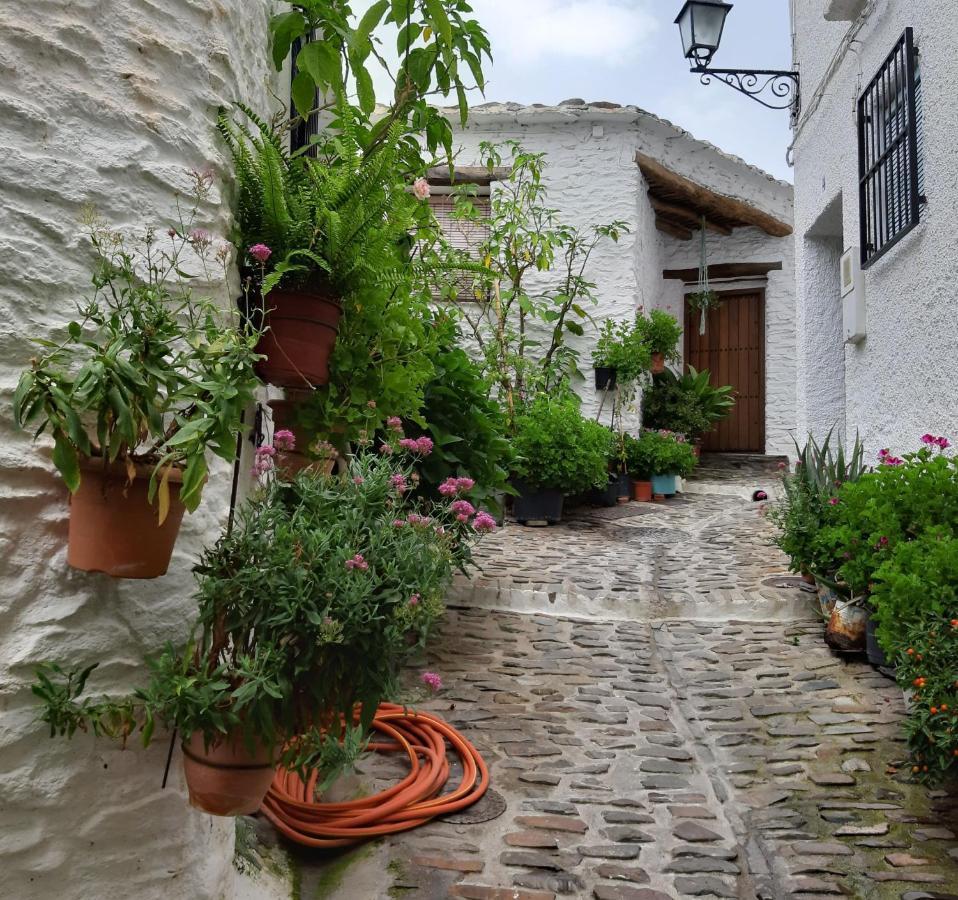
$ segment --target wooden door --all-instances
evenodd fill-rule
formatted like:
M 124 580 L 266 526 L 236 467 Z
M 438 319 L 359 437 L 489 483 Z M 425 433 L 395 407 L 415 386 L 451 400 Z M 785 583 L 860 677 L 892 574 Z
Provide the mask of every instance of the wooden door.
M 710 452 L 740 452 L 765 453 L 765 356 L 764 291 L 720 293 L 721 306 L 708 312 L 706 334 L 700 335 L 700 312 L 686 306 L 684 349 L 686 365 L 710 372 L 710 383 L 716 386 L 731 384 L 735 390 L 736 404 L 730 416 L 703 438 L 703 449 Z

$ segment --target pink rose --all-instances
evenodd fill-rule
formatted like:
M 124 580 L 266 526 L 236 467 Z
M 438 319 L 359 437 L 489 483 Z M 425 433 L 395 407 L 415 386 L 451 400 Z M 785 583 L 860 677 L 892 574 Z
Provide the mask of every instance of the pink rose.
M 412 191 L 417 200 L 423 201 L 429 198 L 431 194 L 430 185 L 426 178 L 420 177 L 413 182 Z

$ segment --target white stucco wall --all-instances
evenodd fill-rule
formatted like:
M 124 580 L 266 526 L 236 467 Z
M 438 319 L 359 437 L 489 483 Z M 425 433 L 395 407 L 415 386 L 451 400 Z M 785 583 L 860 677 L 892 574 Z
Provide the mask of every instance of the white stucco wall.
M 224 162 L 214 130 L 216 107 L 241 99 L 266 108 L 268 0 L 167 0 L 163 3 L 92 0 L 62 4 L 7 0 L 0 7 L 0 358 L 0 825 L 0 896 L 23 900 L 118 900 L 130 897 L 200 900 L 230 896 L 233 823 L 191 811 L 186 803 L 177 751 L 170 788 L 160 790 L 167 746 L 161 738 L 148 752 L 79 734 L 72 742 L 48 739 L 28 687 L 37 663 L 56 659 L 68 666 L 102 661 L 93 687 L 114 693 L 145 681 L 143 655 L 185 637 L 195 610 L 190 569 L 204 543 L 217 535 L 226 517 L 230 472 L 222 465 L 211 475 L 202 509 L 185 520 L 169 575 L 151 582 L 115 581 L 66 567 L 67 497 L 45 443 L 37 447 L 11 421 L 11 397 L 19 374 L 34 352 L 27 337 L 57 337 L 89 285 L 91 255 L 80 234 L 81 207 L 92 202 L 106 221 L 118 227 L 168 223 L 176 190 L 187 187 L 184 169 L 212 166 L 222 175 Z M 203 224 L 218 236 L 226 233 L 226 208 L 213 203 Z
M 824 23 L 825 0 L 794 2 L 795 59 L 803 75 L 804 114 L 795 135 L 796 265 L 799 289 L 799 422 L 821 432 L 834 424 L 862 435 L 871 453 L 886 446 L 902 451 L 915 448 L 918 437 L 927 431 L 958 436 L 958 384 L 954 377 L 958 343 L 958 277 L 955 237 L 958 232 L 958 143 L 955 139 L 958 104 L 954 86 L 958 71 L 954 48 L 958 35 L 958 23 L 951 0 L 871 0 L 856 23 Z M 835 349 L 841 309 L 829 268 L 830 246 L 816 237 L 829 206 L 841 198 L 841 233 L 837 239 L 845 248 L 859 246 L 858 171 L 855 102 L 908 25 L 913 27 L 920 52 L 925 128 L 925 190 L 928 200 L 920 225 L 865 273 L 867 336 L 862 344 Z
M 469 126 L 456 134 L 460 166 L 478 163 L 480 142 L 516 140 L 529 150 L 547 153 L 549 200 L 564 221 L 580 226 L 619 218 L 629 223 L 633 231 L 617 244 L 604 244 L 595 255 L 587 276 L 597 283 L 598 306 L 594 311 L 595 320 L 631 318 L 638 307 L 665 309 L 683 320 L 683 283 L 662 278 L 663 269 L 698 267 L 699 241 L 680 241 L 657 230 L 644 179 L 635 160 L 637 151 L 652 157 L 670 169 L 718 193 L 745 201 L 785 222 L 792 222 L 792 188 L 667 122 L 634 107 L 569 105 L 546 107 L 492 104 L 474 110 Z M 790 448 L 795 411 L 793 239 L 774 238 L 755 228 L 744 228 L 728 236 L 709 234 L 709 262 L 781 262 L 783 270 L 770 273 L 767 289 L 767 453 L 783 453 Z M 586 335 L 569 341 L 581 350 L 580 367 L 587 379 L 579 387 L 585 415 L 595 415 L 602 397 L 591 385 L 591 355 L 598 333 L 587 326 Z M 608 421 L 608 402 L 602 420 Z

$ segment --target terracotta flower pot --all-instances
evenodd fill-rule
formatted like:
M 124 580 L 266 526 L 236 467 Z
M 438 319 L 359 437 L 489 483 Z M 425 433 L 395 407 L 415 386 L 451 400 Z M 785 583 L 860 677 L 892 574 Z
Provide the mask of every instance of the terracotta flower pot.
M 665 357 L 664 353 L 651 353 L 651 362 L 652 366 L 651 370 L 652 374 L 661 374 L 665 369 Z
M 258 810 L 272 782 L 275 768 L 269 749 L 259 744 L 252 754 L 238 732 L 225 737 L 221 742 L 206 748 L 202 732 L 194 732 L 182 746 L 184 771 L 191 805 L 212 815 L 231 816 L 252 814 Z
M 642 481 L 632 480 L 632 490 L 634 500 L 641 502 L 651 502 L 653 497 L 652 486 L 651 481 Z
M 116 578 L 154 578 L 166 574 L 185 509 L 179 498 L 182 476 L 180 470 L 174 469 L 169 476 L 170 499 L 169 512 L 163 524 L 158 525 L 158 505 L 148 501 L 148 490 L 153 468 L 137 466 L 135 480 L 130 484 L 125 466 L 114 464 L 104 470 L 102 461 L 94 458 L 83 463 L 80 488 L 70 498 L 68 565 L 84 571 L 101 572 Z
M 840 599 L 835 604 L 830 616 L 826 630 L 825 639 L 826 643 L 835 650 L 842 652 L 856 653 L 864 651 L 866 647 L 866 628 L 868 613 L 864 607 Z
M 329 291 L 315 291 L 274 290 L 266 296 L 267 313 L 266 322 L 268 329 L 257 343 L 256 352 L 267 357 L 256 364 L 257 373 L 267 382 L 276 386 L 298 388 L 313 388 L 327 383 L 329 379 L 329 360 L 336 341 L 341 311 L 340 300 Z

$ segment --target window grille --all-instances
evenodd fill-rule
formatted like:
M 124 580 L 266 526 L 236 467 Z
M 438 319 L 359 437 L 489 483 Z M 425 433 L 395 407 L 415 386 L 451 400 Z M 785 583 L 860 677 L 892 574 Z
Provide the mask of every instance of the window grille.
M 861 252 L 862 264 L 865 268 L 883 255 L 919 223 L 924 186 L 923 156 L 922 151 L 924 137 L 921 104 L 921 86 L 917 49 L 914 44 L 913 30 L 908 28 L 858 101 Z

